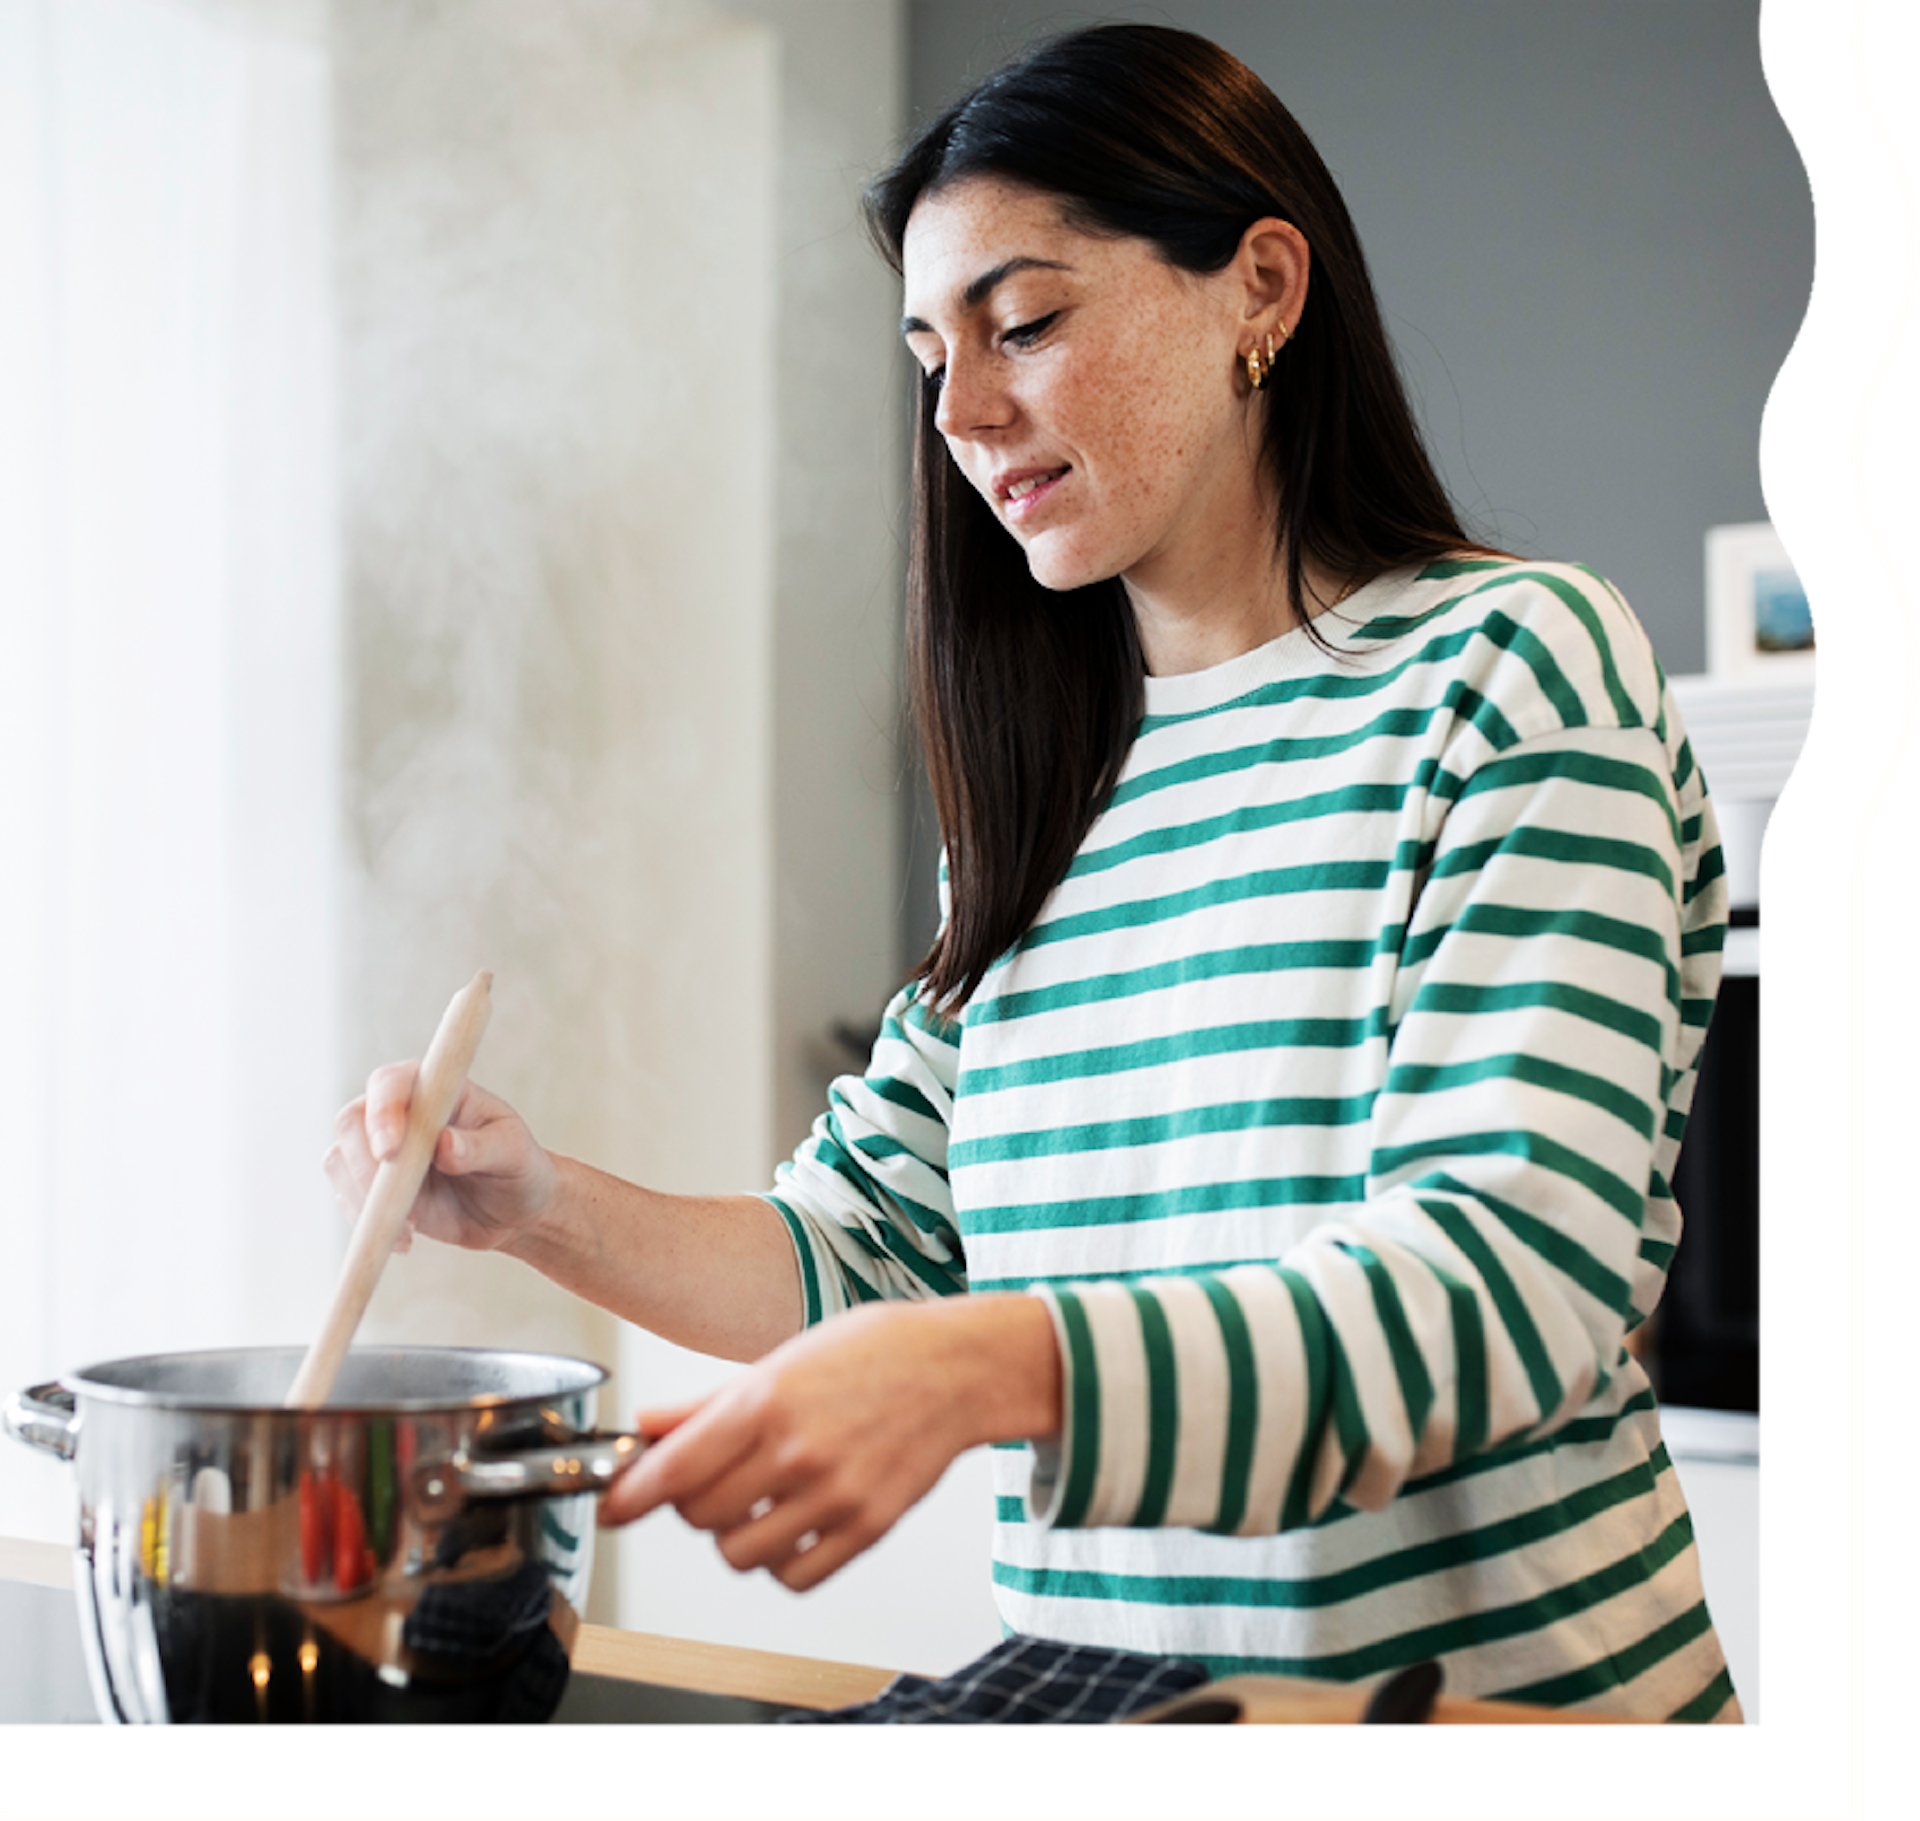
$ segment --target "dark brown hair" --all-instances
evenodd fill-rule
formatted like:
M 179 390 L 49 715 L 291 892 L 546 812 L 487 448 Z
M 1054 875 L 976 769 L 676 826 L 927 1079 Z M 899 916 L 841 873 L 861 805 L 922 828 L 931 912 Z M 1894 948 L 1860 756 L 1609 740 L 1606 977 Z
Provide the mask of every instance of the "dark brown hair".
M 990 176 L 1051 194 L 1079 230 L 1145 240 L 1171 265 L 1200 274 L 1224 269 L 1252 222 L 1273 215 L 1299 228 L 1314 260 L 1311 297 L 1267 388 L 1263 450 L 1279 505 L 1279 541 L 1293 613 L 1308 624 L 1302 568 L 1308 558 L 1355 584 L 1396 566 L 1471 548 L 1427 455 L 1407 402 L 1354 227 L 1331 175 L 1298 123 L 1254 73 L 1209 40 L 1167 27 L 1111 24 L 1047 40 L 943 110 L 866 193 L 868 230 L 897 273 L 908 219 L 919 199 L 965 179 Z M 1144 664 L 1129 603 L 1119 578 L 1056 593 L 1033 580 L 1023 553 L 954 464 L 935 425 L 936 394 L 922 385 L 915 442 L 907 642 L 911 693 L 946 851 L 948 914 L 918 972 L 934 1005 L 951 1011 L 1030 926 L 1110 793 L 1142 717 Z

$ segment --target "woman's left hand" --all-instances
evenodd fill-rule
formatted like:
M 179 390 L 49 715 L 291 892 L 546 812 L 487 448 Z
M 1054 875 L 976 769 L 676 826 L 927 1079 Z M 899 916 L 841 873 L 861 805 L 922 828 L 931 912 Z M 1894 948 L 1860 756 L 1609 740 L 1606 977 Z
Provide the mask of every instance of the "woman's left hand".
M 669 1503 L 693 1526 L 713 1532 L 723 1557 L 738 1570 L 763 1567 L 795 1592 L 817 1585 L 879 1539 L 935 1484 L 958 1453 L 985 1441 L 1051 1435 L 1059 1428 L 1060 1376 L 1051 1322 L 1043 1303 L 1024 1295 L 991 1295 L 921 1303 L 872 1304 L 846 1311 L 781 1345 L 719 1391 L 679 1408 L 641 1412 L 637 1427 L 651 1444 L 612 1486 L 601 1503 L 601 1523 L 621 1525 Z

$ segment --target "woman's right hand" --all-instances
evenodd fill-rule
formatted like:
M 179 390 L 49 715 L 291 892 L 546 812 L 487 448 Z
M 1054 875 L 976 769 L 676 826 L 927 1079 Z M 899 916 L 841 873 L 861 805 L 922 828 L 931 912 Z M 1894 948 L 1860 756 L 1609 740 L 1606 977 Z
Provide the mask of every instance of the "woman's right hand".
M 470 1082 L 465 1085 L 436 1144 L 431 1165 L 396 1249 L 407 1250 L 413 1229 L 444 1243 L 477 1250 L 499 1249 L 530 1229 L 551 1204 L 559 1184 L 555 1164 L 511 1106 Z M 365 1093 L 341 1110 L 335 1121 L 335 1140 L 323 1161 L 346 1217 L 357 1221 L 379 1164 L 399 1151 L 419 1064 L 410 1062 L 385 1066 L 371 1074 Z

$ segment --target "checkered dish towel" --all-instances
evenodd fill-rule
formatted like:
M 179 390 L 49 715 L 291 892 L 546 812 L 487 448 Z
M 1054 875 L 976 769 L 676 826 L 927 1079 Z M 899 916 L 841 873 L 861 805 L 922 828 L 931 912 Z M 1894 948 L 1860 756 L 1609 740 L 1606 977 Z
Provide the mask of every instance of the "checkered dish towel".
M 796 1712 L 780 1716 L 782 1724 L 1086 1724 L 1119 1721 L 1208 1681 L 1211 1673 L 1198 1661 L 1014 1636 L 954 1674 L 938 1680 L 906 1674 L 897 1677 L 871 1702 L 824 1712 Z

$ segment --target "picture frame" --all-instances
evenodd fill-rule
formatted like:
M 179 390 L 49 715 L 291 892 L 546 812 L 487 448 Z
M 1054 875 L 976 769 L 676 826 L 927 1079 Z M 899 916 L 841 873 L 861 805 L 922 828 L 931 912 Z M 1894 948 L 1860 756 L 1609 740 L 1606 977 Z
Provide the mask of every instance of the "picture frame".
M 1769 521 L 1713 527 L 1706 534 L 1707 669 L 1714 677 L 1784 681 L 1811 674 L 1815 655 L 1814 628 L 1805 590 L 1784 545 Z

